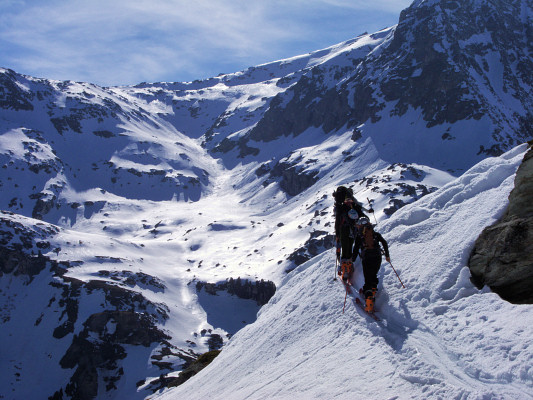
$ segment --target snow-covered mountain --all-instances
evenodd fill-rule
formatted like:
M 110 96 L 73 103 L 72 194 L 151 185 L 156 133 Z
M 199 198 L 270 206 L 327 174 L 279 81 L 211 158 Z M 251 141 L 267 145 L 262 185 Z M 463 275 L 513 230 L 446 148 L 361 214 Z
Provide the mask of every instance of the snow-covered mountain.
M 501 155 L 532 137 L 532 4 L 527 1 L 416 1 L 401 14 L 398 25 L 315 52 L 202 81 L 182 83 L 145 83 L 132 87 L 101 87 L 88 83 L 64 82 L 24 76 L 8 69 L 0 69 L 0 228 L 0 279 L 2 358 L 1 398 L 145 398 L 202 353 L 223 346 L 233 334 L 256 319 L 256 313 L 280 285 L 275 302 L 297 281 L 286 277 L 325 267 L 333 243 L 331 191 L 340 183 L 353 187 L 358 199 L 374 204 L 376 220 L 399 246 L 394 258 L 408 263 L 420 250 L 417 246 L 430 214 L 452 219 L 452 213 L 435 203 L 428 212 L 419 202 L 442 198 L 477 179 L 495 188 L 502 181 L 501 193 L 506 193 L 522 147 L 489 162 L 485 157 Z M 384 306 L 394 293 L 384 292 L 381 302 L 391 325 L 408 320 L 393 313 L 421 313 L 449 289 L 443 285 L 436 293 L 411 280 L 410 290 L 402 305 Z M 500 210 L 502 198 L 499 194 L 474 224 L 448 265 L 457 273 L 472 241 Z M 327 307 L 339 290 L 321 287 L 329 293 L 320 307 L 326 319 L 337 314 Z M 489 179 L 482 168 L 492 163 L 505 165 L 500 175 Z M 465 198 L 494 193 L 477 186 Z M 424 274 L 440 276 L 442 265 L 432 264 Z M 267 329 L 273 320 L 259 321 L 251 329 Z M 401 226 L 416 225 L 417 232 L 400 234 Z M 519 376 L 529 386 L 532 377 L 526 368 Z M 474 292 L 461 271 L 461 288 Z M 434 343 L 449 343 L 449 337 L 438 333 Z M 397 341 L 397 337 L 386 333 L 378 337 Z M 393 351 L 401 353 L 402 346 L 392 345 Z M 515 385 L 514 371 L 508 379 Z

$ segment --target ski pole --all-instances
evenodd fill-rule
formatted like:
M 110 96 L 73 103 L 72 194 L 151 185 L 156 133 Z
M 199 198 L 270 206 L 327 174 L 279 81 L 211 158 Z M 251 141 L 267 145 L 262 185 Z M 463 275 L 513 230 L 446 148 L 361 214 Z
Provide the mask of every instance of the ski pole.
M 339 245 L 339 241 L 340 240 L 336 239 L 336 259 L 334 275 L 334 280 L 336 280 L 338 265 L 338 264 L 340 257 L 340 250 L 341 250 Z
M 401 280 L 397 272 L 390 261 L 388 261 L 391 266 L 393 270 L 397 276 L 403 288 L 406 288 L 402 281 Z
M 370 200 L 369 199 L 368 197 L 367 200 L 371 209 L 372 209 L 372 213 L 374 217 L 376 224 L 377 226 L 377 219 L 376 219 L 374 211 Z

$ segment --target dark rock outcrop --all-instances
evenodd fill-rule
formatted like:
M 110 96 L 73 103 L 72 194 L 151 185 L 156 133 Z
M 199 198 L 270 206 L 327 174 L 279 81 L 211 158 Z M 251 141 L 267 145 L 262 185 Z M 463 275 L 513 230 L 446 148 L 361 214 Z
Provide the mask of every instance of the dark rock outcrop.
M 533 304 L 533 157 L 533 149 L 530 148 L 517 172 L 515 179 L 515 186 L 509 197 L 509 206 L 500 221 L 484 230 L 476 242 L 468 263 L 471 273 L 471 280 L 479 289 L 486 285 L 508 302 L 519 304 Z
M 107 310 L 103 312 L 91 315 L 83 325 L 84 329 L 78 335 L 74 335 L 71 346 L 60 361 L 61 368 L 70 369 L 77 368 L 65 389 L 65 393 L 75 399 L 92 399 L 98 395 L 99 378 L 104 380 L 106 392 L 116 388 L 116 383 L 124 373 L 118 361 L 124 359 L 127 355 L 124 345 L 140 345 L 148 347 L 155 342 L 162 342 L 169 337 L 156 328 L 153 319 L 147 314 L 130 311 L 115 311 Z M 109 331 L 110 324 L 113 329 Z M 94 337 L 99 337 L 95 341 Z M 106 375 L 102 379 L 101 375 Z
M 197 292 L 204 288 L 205 292 L 215 296 L 218 291 L 226 291 L 230 294 L 243 299 L 248 299 L 255 300 L 258 305 L 265 305 L 275 293 L 276 287 L 274 282 L 262 280 L 253 282 L 239 278 L 235 279 L 231 278 L 224 282 L 214 283 L 209 283 L 198 281 L 196 285 Z
M 325 231 L 317 230 L 310 233 L 310 238 L 305 242 L 303 246 L 294 251 L 288 258 L 294 265 L 290 267 L 284 272 L 289 272 L 298 266 L 306 262 L 322 252 L 332 248 L 335 246 L 335 236 Z
M 301 193 L 310 187 L 318 181 L 318 171 L 313 171 L 309 172 L 299 171 L 298 164 L 287 162 L 278 162 L 270 174 L 273 178 L 281 177 L 280 188 L 286 193 L 291 196 L 295 196 Z
M 180 372 L 178 376 L 170 376 L 172 377 L 163 376 L 151 382 L 150 383 L 150 391 L 155 392 L 165 388 L 169 388 L 179 386 L 198 373 L 208 365 L 220 354 L 220 350 L 212 350 L 201 355 Z
M 48 258 L 44 257 L 40 254 L 36 256 L 32 256 L 25 254 L 19 250 L 13 250 L 2 247 L 0 247 L 0 277 L 4 274 L 13 274 L 14 276 L 23 275 L 27 275 L 31 281 L 35 275 L 39 274 L 47 265 Z
M 14 81 L 15 72 L 11 70 L 7 70 L 5 74 L 0 74 L 0 109 L 20 111 L 18 110 L 28 111 L 32 111 L 34 108 L 31 102 L 33 99 L 33 95 L 29 91 L 25 91 L 21 86 L 16 84 Z

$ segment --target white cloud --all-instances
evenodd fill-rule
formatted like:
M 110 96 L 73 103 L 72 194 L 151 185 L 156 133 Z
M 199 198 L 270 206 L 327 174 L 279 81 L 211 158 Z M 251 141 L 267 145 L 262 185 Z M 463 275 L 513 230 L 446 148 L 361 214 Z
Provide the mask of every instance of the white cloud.
M 207 0 L 203 1 L 165 0 L 75 0 L 67 1 L 53 0 L 45 2 L 29 1 L 25 3 L 10 0 L 10 7 L 1 6 L 0 25 L 0 65 L 31 74 L 59 79 L 87 80 L 95 83 L 116 84 L 136 83 L 145 80 L 186 80 L 216 75 L 220 72 L 233 72 L 246 67 L 322 48 L 355 36 L 370 26 L 376 30 L 395 23 L 399 14 L 401 1 L 377 0 L 368 5 L 361 1 L 329 0 L 288 1 L 274 0 Z M 380 25 L 380 15 L 387 15 L 386 25 Z M 379 9 L 374 20 L 370 16 Z M 362 24 L 360 17 L 368 21 Z M 217 66 L 225 69 L 216 71 Z

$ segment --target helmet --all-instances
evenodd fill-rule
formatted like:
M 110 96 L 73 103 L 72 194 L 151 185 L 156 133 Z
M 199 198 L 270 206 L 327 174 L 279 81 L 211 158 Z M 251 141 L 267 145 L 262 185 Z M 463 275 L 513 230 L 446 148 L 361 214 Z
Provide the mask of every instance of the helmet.
M 358 222 L 361 225 L 369 225 L 370 223 L 370 221 L 365 217 L 361 217 Z

